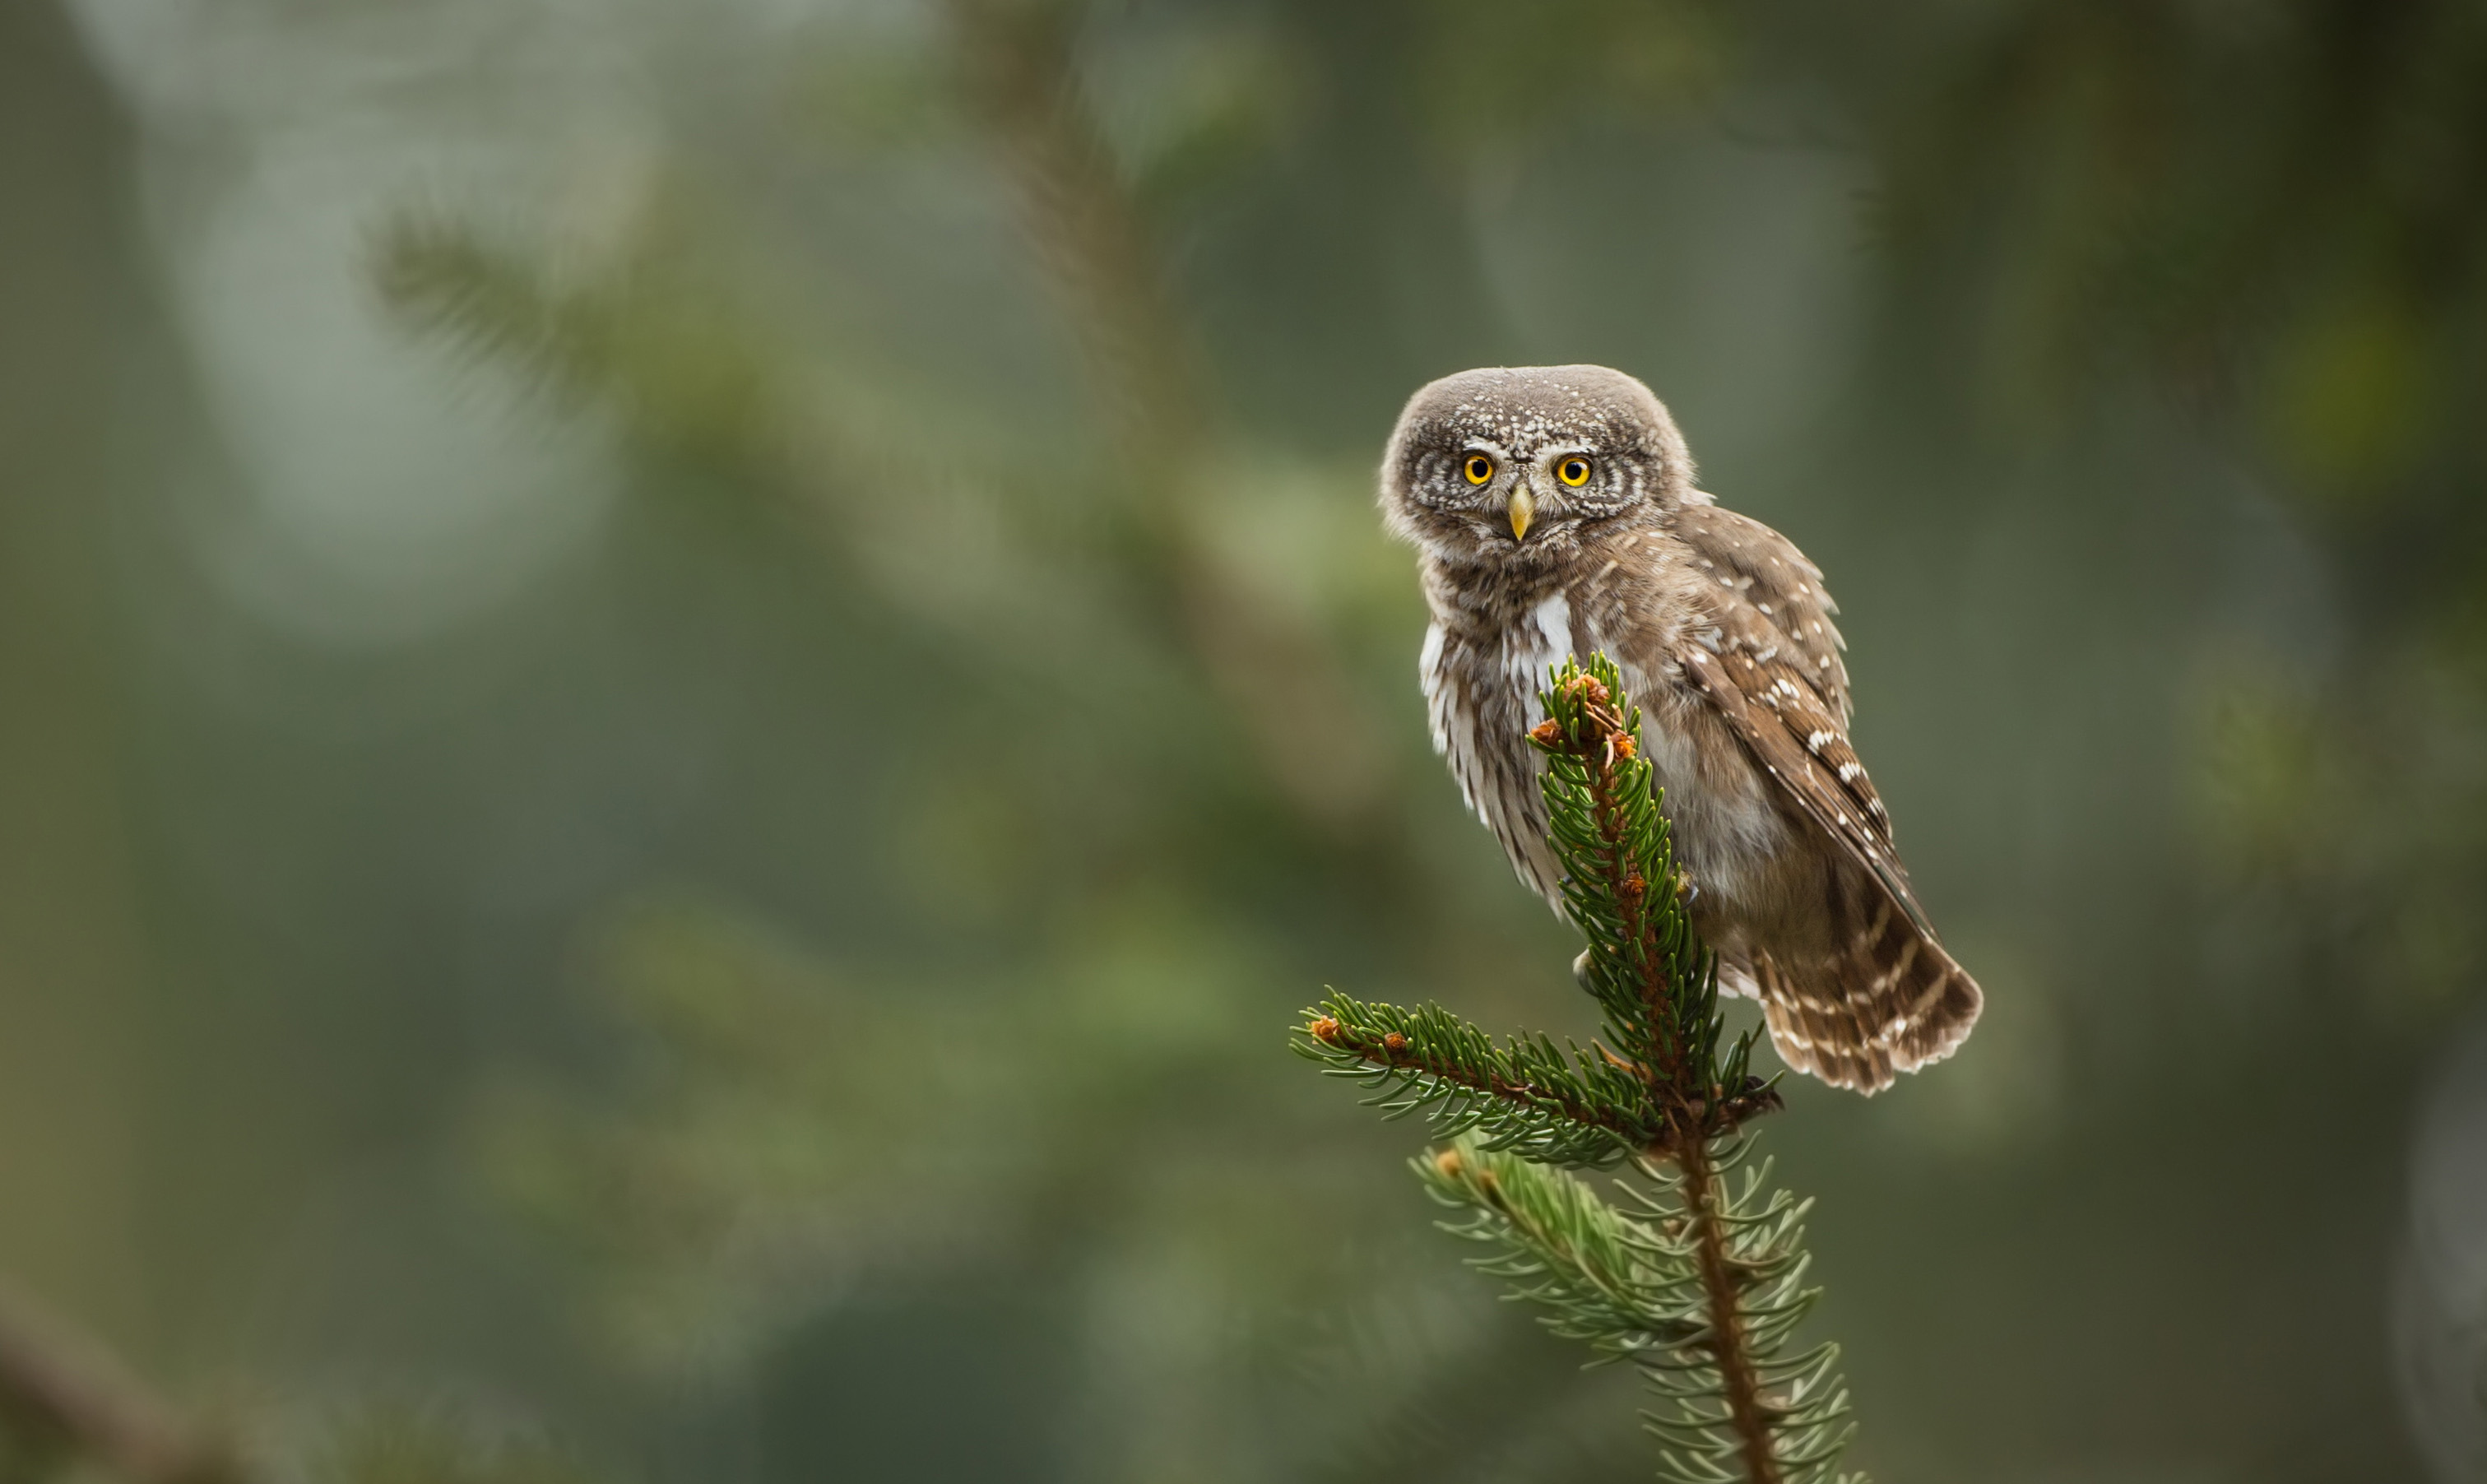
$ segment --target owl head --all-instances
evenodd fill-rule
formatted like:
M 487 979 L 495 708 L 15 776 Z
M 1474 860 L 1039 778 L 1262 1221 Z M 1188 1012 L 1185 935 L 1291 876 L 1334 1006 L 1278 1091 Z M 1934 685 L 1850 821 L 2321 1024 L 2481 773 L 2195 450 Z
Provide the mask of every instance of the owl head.
M 1390 531 L 1439 560 L 1461 565 L 1535 566 L 1552 564 L 1576 553 L 1582 536 L 1610 521 L 1646 521 L 1674 510 L 1691 492 L 1692 464 L 1683 440 L 1663 405 L 1636 378 L 1602 366 L 1473 369 L 1430 382 L 1411 397 L 1389 442 L 1381 476 L 1380 503 Z

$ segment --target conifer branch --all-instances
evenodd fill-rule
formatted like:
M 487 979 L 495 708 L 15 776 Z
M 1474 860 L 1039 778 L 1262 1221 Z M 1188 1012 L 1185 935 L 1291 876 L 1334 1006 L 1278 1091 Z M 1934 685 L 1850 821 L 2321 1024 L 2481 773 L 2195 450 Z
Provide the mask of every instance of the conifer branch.
M 1330 1070 L 1382 1090 L 1366 1101 L 1393 1117 L 1423 1111 L 1437 1136 L 1451 1137 L 1481 1130 L 1485 1149 L 1522 1151 L 1531 1158 L 1566 1164 L 1602 1166 L 1621 1162 L 1667 1133 L 1650 1114 L 1645 1088 L 1635 1075 L 1611 1060 L 1573 1048 L 1568 1056 L 1544 1036 L 1521 1036 L 1497 1045 L 1488 1033 L 1437 1005 L 1424 1005 L 1411 1011 L 1334 994 L 1309 1012 L 1297 1048 Z
M 1717 1191 L 1718 1177 L 1705 1144 L 1689 1142 L 1671 1151 L 1680 1173 L 1682 1197 L 1691 1218 L 1696 1263 L 1710 1327 L 1703 1344 L 1716 1359 L 1720 1385 L 1746 1476 L 1754 1484 L 1782 1484 L 1771 1433 L 1774 1418 L 1766 1408 L 1743 1311 L 1741 1274 L 1731 1270 Z
M 1644 1418 L 1659 1442 L 1663 1476 L 1688 1484 L 1827 1484 L 1854 1425 L 1832 1345 L 1791 1352 L 1791 1339 L 1820 1292 L 1806 1286 L 1802 1221 L 1809 1205 L 1767 1184 L 1767 1167 L 1746 1167 L 1748 1119 L 1781 1106 L 1774 1086 L 1750 1071 L 1754 1032 L 1729 1037 L 1718 1007 L 1717 959 L 1699 940 L 1685 906 L 1691 887 L 1675 864 L 1662 798 L 1639 743 L 1639 721 L 1609 660 L 1560 666 L 1542 697 L 1546 719 L 1528 735 L 1547 762 L 1543 783 L 1566 911 L 1588 940 L 1577 976 L 1605 1011 L 1601 1036 L 1587 1050 L 1528 1034 L 1499 1041 L 1438 1005 L 1407 1010 L 1332 993 L 1299 1023 L 1297 1046 L 1330 1071 L 1378 1090 L 1368 1101 L 1394 1116 L 1422 1111 L 1453 1142 L 1414 1162 L 1434 1198 L 1468 1215 L 1445 1229 L 1490 1249 L 1475 1264 L 1543 1309 L 1550 1330 L 1589 1344 L 1598 1360 L 1632 1362 L 1665 1405 Z M 1612 1204 L 1569 1170 L 1628 1163 L 1635 1174 Z

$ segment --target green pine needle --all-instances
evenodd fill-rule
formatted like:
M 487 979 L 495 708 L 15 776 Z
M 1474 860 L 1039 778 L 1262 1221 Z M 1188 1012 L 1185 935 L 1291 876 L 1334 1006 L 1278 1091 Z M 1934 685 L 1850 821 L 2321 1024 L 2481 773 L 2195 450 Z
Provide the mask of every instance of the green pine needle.
M 1378 1090 L 1365 1101 L 1394 1118 L 1422 1112 L 1438 1138 L 1479 1132 L 1486 1149 L 1518 1151 L 1539 1161 L 1574 1166 L 1610 1166 L 1666 1136 L 1666 1127 L 1651 1110 L 1645 1083 L 1612 1060 L 1579 1049 L 1559 1050 L 1545 1036 L 1522 1035 L 1501 1043 L 1453 1013 L 1431 1003 L 1410 1010 L 1333 993 L 1306 1015 L 1294 1045 L 1327 1070 Z

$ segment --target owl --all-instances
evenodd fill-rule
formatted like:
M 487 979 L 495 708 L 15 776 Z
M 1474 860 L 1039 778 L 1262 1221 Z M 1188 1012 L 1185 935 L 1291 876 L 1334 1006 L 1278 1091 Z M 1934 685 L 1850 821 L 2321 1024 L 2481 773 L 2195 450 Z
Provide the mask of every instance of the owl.
M 1520 877 L 1560 909 L 1559 871 L 1549 848 L 1538 755 L 1523 736 L 1544 715 L 1537 694 L 1563 657 L 1605 651 L 1642 712 L 1644 747 L 1663 795 L 1695 927 L 1719 955 L 1721 990 L 1757 998 L 1781 1059 L 1831 1084 L 1870 1094 L 1957 1048 L 1979 1015 L 1983 992 L 1942 948 L 1893 849 L 1889 818 L 1846 734 L 1851 706 L 1840 637 L 1820 571 L 1785 538 L 1694 489 L 1692 461 L 1669 413 L 1642 382 L 1611 369 L 1582 366 L 1471 370 L 1426 384 L 1411 398 L 1387 446 L 1379 499 L 1389 531 L 1415 546 L 1431 620 L 1419 663 L 1433 737 L 1470 807 L 1497 836 Z

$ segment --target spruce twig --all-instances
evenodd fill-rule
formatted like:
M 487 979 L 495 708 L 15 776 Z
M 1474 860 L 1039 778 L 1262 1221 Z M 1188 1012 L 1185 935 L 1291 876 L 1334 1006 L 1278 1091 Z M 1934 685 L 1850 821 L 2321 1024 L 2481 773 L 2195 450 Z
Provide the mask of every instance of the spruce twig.
M 1299 1049 L 1328 1064 L 1328 1071 L 1383 1090 L 1368 1101 L 1394 1117 L 1424 1111 L 1438 1136 L 1450 1137 L 1482 1129 L 1486 1149 L 1521 1149 L 1541 1160 L 1575 1165 L 1607 1165 L 1621 1162 L 1666 1133 L 1652 1116 L 1639 1079 L 1613 1060 L 1571 1048 L 1567 1055 L 1545 1037 L 1519 1037 L 1498 1045 L 1487 1033 L 1436 1005 L 1408 1010 L 1332 994 L 1302 1031 Z
M 1332 1074 L 1360 1080 L 1390 1117 L 1422 1111 L 1449 1143 L 1413 1162 L 1434 1198 L 1467 1215 L 1445 1229 L 1490 1249 L 1475 1265 L 1514 1283 L 1514 1296 L 1540 1305 L 1551 1330 L 1589 1344 L 1599 1360 L 1634 1363 L 1666 1406 L 1646 1415 L 1665 1477 L 1689 1484 L 1826 1484 L 1854 1426 L 1830 1344 L 1790 1353 L 1790 1339 L 1820 1292 L 1807 1286 L 1801 1222 L 1810 1205 L 1769 1186 L 1767 1166 L 1747 1166 L 1749 1118 L 1781 1106 L 1774 1086 L 1750 1071 L 1754 1033 L 1729 1037 L 1718 1007 L 1717 960 L 1692 932 L 1661 797 L 1640 745 L 1639 721 L 1609 660 L 1598 655 L 1555 670 L 1530 739 L 1544 757 L 1551 843 L 1563 868 L 1563 906 L 1589 943 L 1579 979 L 1606 1012 L 1599 1038 L 1585 1050 L 1528 1034 L 1500 1041 L 1437 1005 L 1409 1010 L 1334 994 L 1304 1015 L 1296 1045 Z M 1620 1205 L 1567 1171 L 1627 1164 L 1639 1180 L 1619 1182 Z

